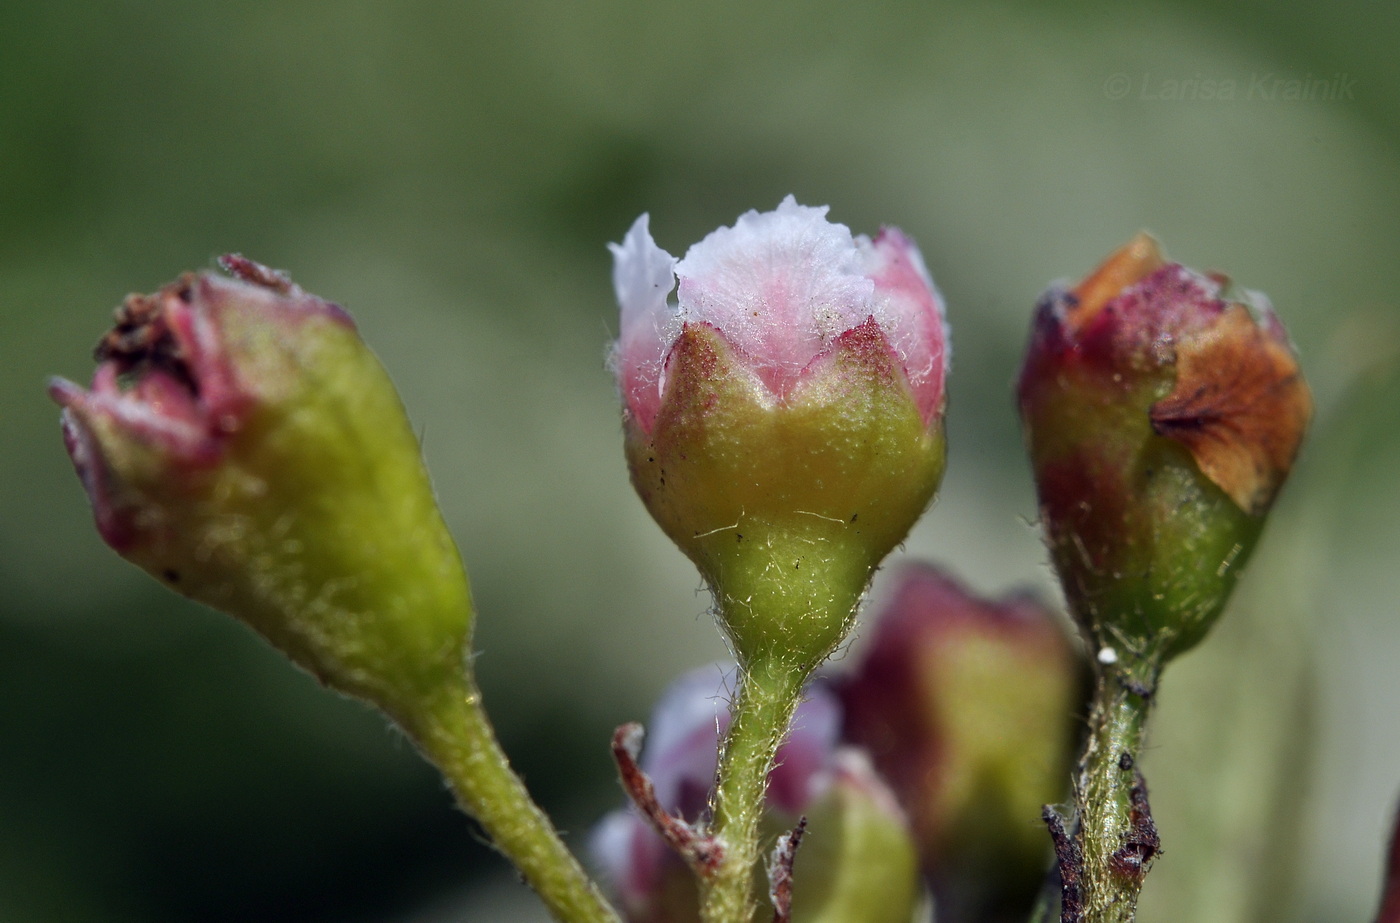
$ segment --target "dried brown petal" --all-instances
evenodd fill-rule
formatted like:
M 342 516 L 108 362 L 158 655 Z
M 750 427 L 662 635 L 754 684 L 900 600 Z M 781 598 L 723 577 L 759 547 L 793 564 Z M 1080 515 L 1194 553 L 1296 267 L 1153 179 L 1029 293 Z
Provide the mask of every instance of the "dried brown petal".
M 1153 405 L 1149 413 L 1154 432 L 1180 442 L 1189 450 L 1203 473 L 1245 511 L 1257 515 L 1266 511 L 1290 469 L 1311 414 L 1311 400 L 1295 358 L 1286 343 L 1258 324 L 1244 305 L 1232 304 L 1205 335 L 1182 339 L 1176 346 L 1176 380 L 1173 392 Z
M 1073 292 L 1076 304 L 1066 319 L 1070 326 L 1081 329 L 1095 317 L 1101 309 L 1127 289 L 1151 275 L 1166 264 L 1159 242 L 1146 232 L 1139 232 L 1135 237 L 1108 257 L 1093 273 L 1080 282 Z

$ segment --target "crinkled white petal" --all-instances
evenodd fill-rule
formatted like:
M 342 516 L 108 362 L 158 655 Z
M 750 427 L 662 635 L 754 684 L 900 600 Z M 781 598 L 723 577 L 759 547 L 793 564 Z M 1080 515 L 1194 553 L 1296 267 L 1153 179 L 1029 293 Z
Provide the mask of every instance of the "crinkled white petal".
M 718 229 L 693 246 L 679 262 L 657 246 L 649 234 L 646 214 L 637 220 L 620 245 L 610 245 L 615 258 L 614 281 L 622 311 L 621 337 L 613 358 L 630 419 L 648 433 L 659 409 L 666 382 L 665 365 L 670 347 L 686 323 L 704 323 L 716 328 L 740 356 L 739 367 L 756 377 L 777 400 L 784 399 L 816 358 L 828 350 L 839 336 L 871 319 L 880 326 L 906 373 L 920 411 L 928 421 L 942 407 L 942 383 L 947 364 L 947 335 L 940 298 L 918 249 L 896 229 L 887 229 L 873 241 L 827 219 L 828 207 L 804 207 L 788 195 L 773 212 L 747 211 L 732 226 Z M 678 279 L 676 303 L 668 303 L 668 295 Z
M 613 282 L 621 310 L 621 334 L 625 340 L 629 330 L 642 323 L 651 323 L 659 328 L 673 311 L 667 306 L 667 299 L 676 282 L 675 273 L 676 259 L 657 245 L 649 232 L 649 214 L 644 213 L 634 222 L 621 243 L 608 245 L 614 257 Z
M 717 229 L 690 249 L 676 267 L 680 313 L 685 322 L 707 322 L 721 330 L 729 341 L 745 352 L 765 381 L 779 391 L 837 336 L 865 321 L 871 315 L 874 284 L 861 270 L 861 257 L 848 227 L 826 221 L 827 207 L 802 207 L 789 195 L 774 212 L 747 212 L 731 227 Z

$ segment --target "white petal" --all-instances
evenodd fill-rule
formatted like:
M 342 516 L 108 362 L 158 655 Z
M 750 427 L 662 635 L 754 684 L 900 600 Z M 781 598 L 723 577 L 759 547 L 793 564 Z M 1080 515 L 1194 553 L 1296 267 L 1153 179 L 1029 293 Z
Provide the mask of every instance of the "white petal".
M 746 353 L 760 375 L 778 393 L 839 334 L 864 322 L 871 312 L 874 283 L 860 271 L 860 255 L 848 227 L 826 221 L 827 207 L 801 207 L 790 195 L 772 212 L 743 214 L 732 228 L 719 228 L 689 250 L 676 267 L 681 316 L 688 322 L 708 322 L 721 330 L 728 340 Z
M 675 273 L 676 259 L 657 245 L 649 232 L 649 215 L 644 213 L 634 223 L 625 236 L 622 243 L 608 245 L 614 257 L 613 281 L 621 310 L 621 324 L 622 338 L 627 340 L 629 328 L 645 322 L 643 318 L 660 318 L 668 314 L 667 299 L 676 282 Z
M 736 666 L 716 663 L 690 671 L 672 683 L 655 706 L 649 724 L 642 765 L 651 777 L 662 805 L 670 810 L 676 809 L 680 793 L 688 783 L 708 788 L 715 770 L 718 740 L 730 723 L 730 704 L 734 689 Z

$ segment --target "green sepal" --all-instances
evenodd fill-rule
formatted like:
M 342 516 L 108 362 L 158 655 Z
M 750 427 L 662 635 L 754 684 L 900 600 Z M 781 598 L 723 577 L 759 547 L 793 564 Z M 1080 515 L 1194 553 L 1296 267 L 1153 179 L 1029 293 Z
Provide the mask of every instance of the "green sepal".
M 836 753 L 833 778 L 827 790 L 807 811 L 808 826 L 795 857 L 792 915 L 793 923 L 909 923 L 921 905 L 921 885 L 917 850 L 905 816 L 862 752 L 849 749 Z
M 739 358 L 718 330 L 704 324 L 688 324 L 672 349 L 661 409 L 649 436 L 629 421 L 625 448 L 635 488 L 661 527 L 693 561 L 716 593 L 720 617 L 743 662 L 776 656 L 784 662 L 810 666 L 820 661 L 845 637 L 861 594 L 878 562 L 903 538 L 933 497 L 943 471 L 945 449 L 940 419 L 926 427 L 882 332 L 872 322 L 845 333 L 783 400 L 775 399 Z
M 209 459 L 184 457 L 91 405 L 79 404 L 68 410 L 98 448 L 106 501 L 121 510 L 126 534 L 113 547 L 172 589 L 242 620 L 325 685 L 376 704 L 406 722 L 431 697 L 462 688 L 473 615 L 466 575 L 435 500 L 415 436 L 390 378 L 343 313 L 329 310 L 295 311 L 276 296 L 240 283 L 204 277 L 205 317 L 217 330 L 220 356 L 238 385 L 237 413 Z
M 1205 475 L 1184 445 L 1152 432 L 1147 409 L 1171 388 L 1173 377 L 1168 369 L 1129 389 L 1117 387 L 1123 402 L 1105 402 L 1106 382 L 1081 381 L 1073 371 L 1060 374 L 1055 398 L 1039 397 L 1026 418 L 1032 457 L 1036 469 L 1047 542 L 1072 612 L 1095 640 L 1100 651 L 1162 664 L 1199 643 L 1218 618 L 1257 542 L 1265 517 L 1245 511 Z

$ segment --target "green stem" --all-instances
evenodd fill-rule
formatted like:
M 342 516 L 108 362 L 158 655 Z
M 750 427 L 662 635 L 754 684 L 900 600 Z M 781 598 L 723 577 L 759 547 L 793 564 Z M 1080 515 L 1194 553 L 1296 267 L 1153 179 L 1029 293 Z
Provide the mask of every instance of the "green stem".
M 495 847 L 507 857 L 544 902 L 555 919 L 567 923 L 618 923 L 619 917 L 560 838 L 547 816 L 532 800 L 519 777 L 513 772 L 481 704 L 481 696 L 472 678 L 464 677 L 459 688 L 441 696 L 412 722 L 401 722 L 412 739 L 448 780 L 462 808 L 482 825 Z
M 755 869 L 762 855 L 759 824 L 762 817 L 767 776 L 797 706 L 811 668 L 781 662 L 779 658 L 770 657 L 741 671 L 740 686 L 732 709 L 733 719 L 721 753 L 711 833 L 723 844 L 724 855 L 713 875 L 702 882 L 702 920 L 706 923 L 748 923 L 758 909 L 754 892 Z
M 1129 669 L 1118 663 L 1100 667 L 1090 715 L 1090 731 L 1077 775 L 1075 795 L 1082 866 L 1080 877 L 1084 923 L 1131 923 L 1148 865 L 1158 849 L 1157 835 L 1148 809 L 1146 787 L 1138 764 L 1143 746 L 1145 727 L 1159 670 L 1153 662 Z

